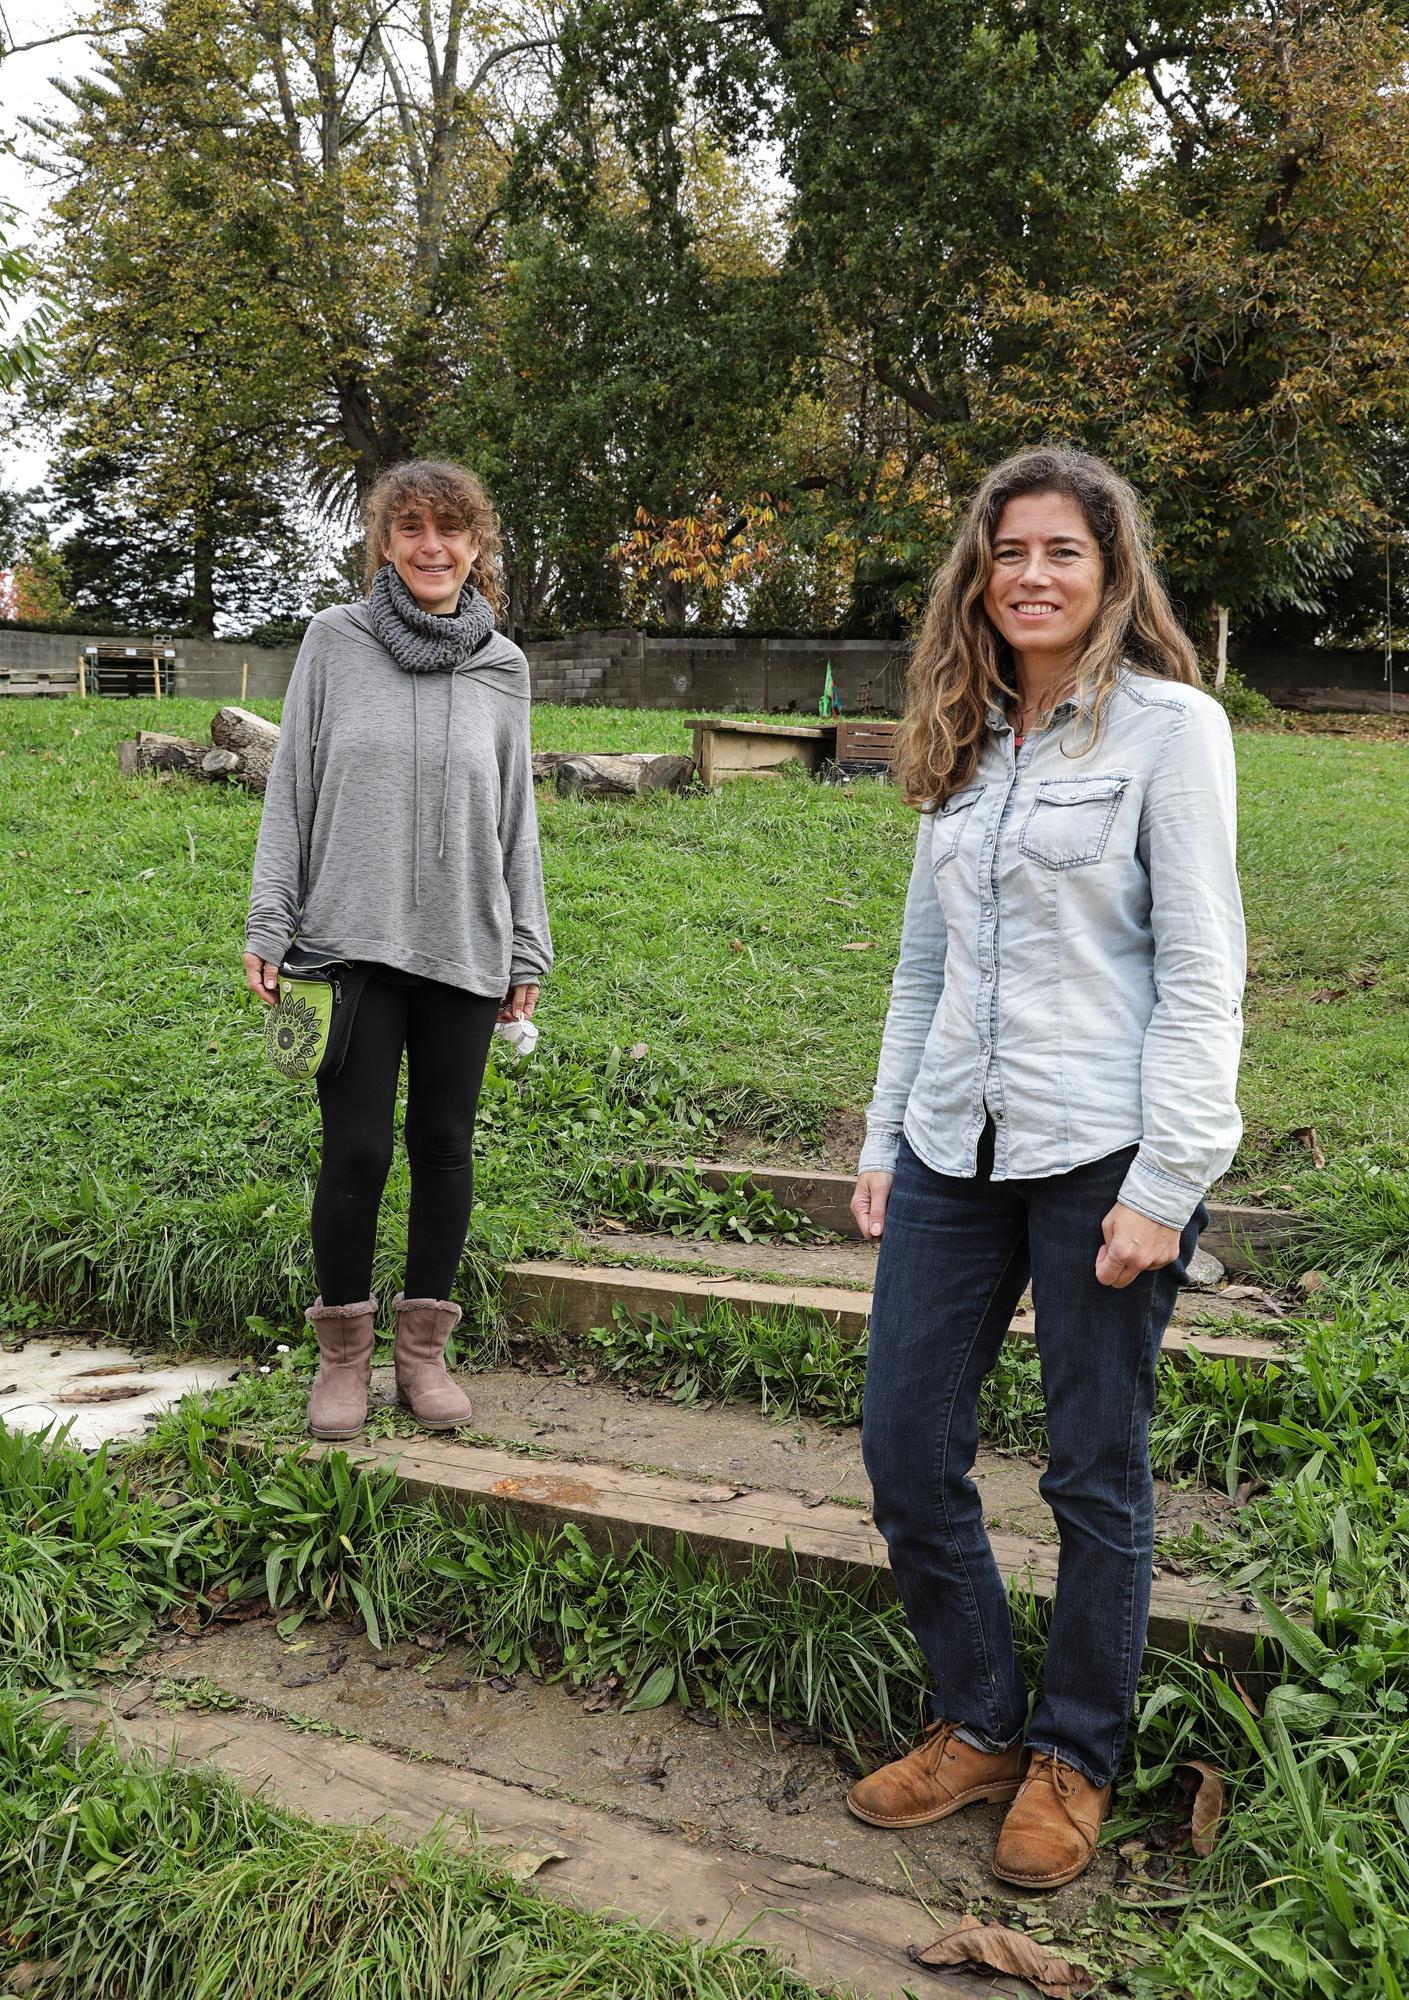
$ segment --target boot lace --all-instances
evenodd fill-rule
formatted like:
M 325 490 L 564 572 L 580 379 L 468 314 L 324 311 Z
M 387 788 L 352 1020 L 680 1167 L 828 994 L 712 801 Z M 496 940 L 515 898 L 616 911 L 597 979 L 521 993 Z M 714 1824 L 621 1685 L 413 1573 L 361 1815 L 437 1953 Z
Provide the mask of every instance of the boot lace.
M 1048 1782 L 1060 1803 L 1067 1818 L 1076 1831 L 1083 1831 L 1072 1810 L 1072 1802 L 1079 1797 L 1080 1791 L 1075 1770 L 1062 1762 L 1054 1753 L 1036 1750 L 1032 1754 L 1030 1767 L 1024 1789 L 1029 1785 Z
M 931 1774 L 936 1773 L 943 1759 L 958 1754 L 952 1749 L 953 1740 L 957 1732 L 955 1724 L 941 1720 L 931 1724 L 925 1732 L 918 1748 L 925 1769 Z

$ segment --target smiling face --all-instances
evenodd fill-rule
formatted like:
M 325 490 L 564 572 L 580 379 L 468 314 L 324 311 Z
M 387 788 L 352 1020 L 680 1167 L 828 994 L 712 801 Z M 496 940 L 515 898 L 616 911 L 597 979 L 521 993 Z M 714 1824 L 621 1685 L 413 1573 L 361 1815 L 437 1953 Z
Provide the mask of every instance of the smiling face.
M 1061 492 L 1034 492 L 1017 496 L 1005 503 L 993 534 L 993 565 L 984 596 L 984 608 L 993 627 L 1009 644 L 1019 665 L 1042 677 L 1043 683 L 1075 666 L 1102 600 L 1105 579 L 1102 552 L 1077 502 Z
M 470 530 L 436 518 L 432 510 L 413 500 L 393 515 L 382 549 L 386 560 L 390 561 L 423 612 L 451 616 L 457 609 L 462 586 L 469 579 L 479 544 Z

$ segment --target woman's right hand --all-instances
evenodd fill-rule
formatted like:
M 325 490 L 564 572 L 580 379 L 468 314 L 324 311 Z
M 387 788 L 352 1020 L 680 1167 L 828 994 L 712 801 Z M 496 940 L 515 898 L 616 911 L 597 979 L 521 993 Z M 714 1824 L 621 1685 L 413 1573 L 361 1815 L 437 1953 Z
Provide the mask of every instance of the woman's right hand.
M 274 1006 L 278 999 L 278 966 L 273 962 L 263 960 L 258 953 L 247 952 L 242 955 L 248 989 L 266 1005 Z
M 868 1241 L 879 1239 L 883 1232 L 887 1202 L 894 1177 L 892 1173 L 870 1170 L 859 1174 L 849 1207 L 858 1224 L 863 1238 Z

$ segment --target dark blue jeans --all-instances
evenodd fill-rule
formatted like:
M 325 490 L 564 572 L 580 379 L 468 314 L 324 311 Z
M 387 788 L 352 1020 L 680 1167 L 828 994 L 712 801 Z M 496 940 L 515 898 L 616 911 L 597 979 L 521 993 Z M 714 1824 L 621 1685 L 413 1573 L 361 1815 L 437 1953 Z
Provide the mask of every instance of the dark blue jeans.
M 1054 1177 L 993 1182 L 991 1127 L 981 1144 L 975 1178 L 949 1177 L 927 1168 L 903 1140 L 885 1219 L 871 1319 L 862 1440 L 877 1525 L 885 1539 L 900 1596 L 937 1685 L 934 1710 L 982 1748 L 1008 1745 L 1026 1730 L 1029 1746 L 1056 1754 L 1099 1786 L 1111 1782 L 1119 1765 L 1143 1654 L 1151 1583 L 1155 1507 L 1147 1441 L 1160 1344 L 1207 1211 L 1201 1205 L 1182 1234 L 1179 1260 L 1118 1290 L 1098 1284 L 1094 1270 L 1104 1217 L 1116 1200 L 1135 1147 Z M 1059 1569 L 1041 1692 L 1029 1721 L 1028 1696 L 1015 1656 L 1005 1586 L 989 1545 L 971 1472 L 979 1446 L 977 1400 L 1030 1276 L 1051 1454 L 1039 1486 L 1060 1530 Z

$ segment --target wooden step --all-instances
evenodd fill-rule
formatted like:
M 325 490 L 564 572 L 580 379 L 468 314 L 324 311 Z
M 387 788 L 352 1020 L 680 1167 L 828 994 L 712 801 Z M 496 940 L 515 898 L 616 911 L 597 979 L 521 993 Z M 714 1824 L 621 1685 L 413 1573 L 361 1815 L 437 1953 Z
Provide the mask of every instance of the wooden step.
M 525 1870 L 541 1857 L 529 1884 L 534 1892 L 589 1911 L 631 1918 L 691 1939 L 742 1940 L 774 1948 L 805 1978 L 829 1990 L 839 1985 L 878 2000 L 902 2000 L 918 1979 L 906 1946 L 926 1943 L 955 1915 L 928 1913 L 922 1903 L 813 1866 L 718 1847 L 443 1763 L 409 1762 L 391 1749 L 301 1730 L 264 1715 L 171 1711 L 141 1685 L 116 1698 L 76 1697 L 51 1706 L 49 1713 L 74 1727 L 81 1741 L 106 1730 L 123 1756 L 144 1749 L 159 1761 L 215 1768 L 244 1790 L 323 1825 L 374 1826 L 389 1838 L 416 1841 L 442 1826 L 452 1845 L 488 1847 Z M 957 1972 L 925 1975 L 925 1989 L 949 2000 L 983 2000 L 992 1982 Z
M 775 1490 L 745 1490 L 609 1465 L 529 1458 L 521 1453 L 427 1436 L 419 1439 L 357 1440 L 345 1445 L 311 1443 L 311 1457 L 345 1449 L 352 1465 L 390 1470 L 406 1497 L 433 1499 L 454 1511 L 480 1506 L 513 1515 L 520 1525 L 546 1531 L 572 1521 L 598 1550 L 641 1543 L 668 1561 L 678 1536 L 737 1571 L 762 1553 L 840 1582 L 880 1576 L 892 1588 L 885 1546 L 870 1516 L 857 1509 Z M 1248 1668 L 1261 1627 L 1257 1616 L 1213 1579 L 1162 1574 L 1154 1581 L 1148 1627 L 1150 1644 L 1182 1653 L 1192 1624 L 1205 1651 L 1240 1673 Z M 1054 1595 L 1058 1552 L 1055 1544 L 994 1532 L 990 1538 L 1001 1572 L 1046 1602 Z
M 734 1277 L 555 1261 L 527 1261 L 504 1267 L 500 1309 L 507 1323 L 547 1334 L 559 1332 L 581 1339 L 595 1328 L 611 1326 L 615 1308 L 638 1318 L 650 1314 L 669 1319 L 675 1311 L 702 1316 L 711 1300 L 744 1314 L 804 1310 L 822 1314 L 846 1336 L 859 1339 L 865 1333 L 872 1299 L 868 1292 L 830 1285 L 776 1284 Z M 1191 1354 L 1234 1360 L 1242 1367 L 1259 1371 L 1284 1352 L 1277 1342 L 1254 1336 L 1216 1333 L 1173 1321 L 1165 1333 L 1162 1353 L 1175 1362 Z M 1035 1316 L 1020 1312 L 1011 1323 L 1010 1337 L 1030 1342 L 1035 1336 Z
M 715 1190 L 742 1175 L 752 1187 L 772 1194 L 782 1206 L 805 1213 L 817 1227 L 850 1237 L 860 1236 L 849 1206 L 856 1175 L 819 1170 L 755 1166 L 740 1163 L 664 1160 L 652 1163 L 663 1172 L 690 1169 Z M 1200 1247 L 1220 1260 L 1229 1271 L 1244 1272 L 1252 1268 L 1259 1257 L 1285 1247 L 1298 1223 L 1295 1213 L 1288 1210 L 1209 1202 L 1209 1224 L 1200 1238 Z

